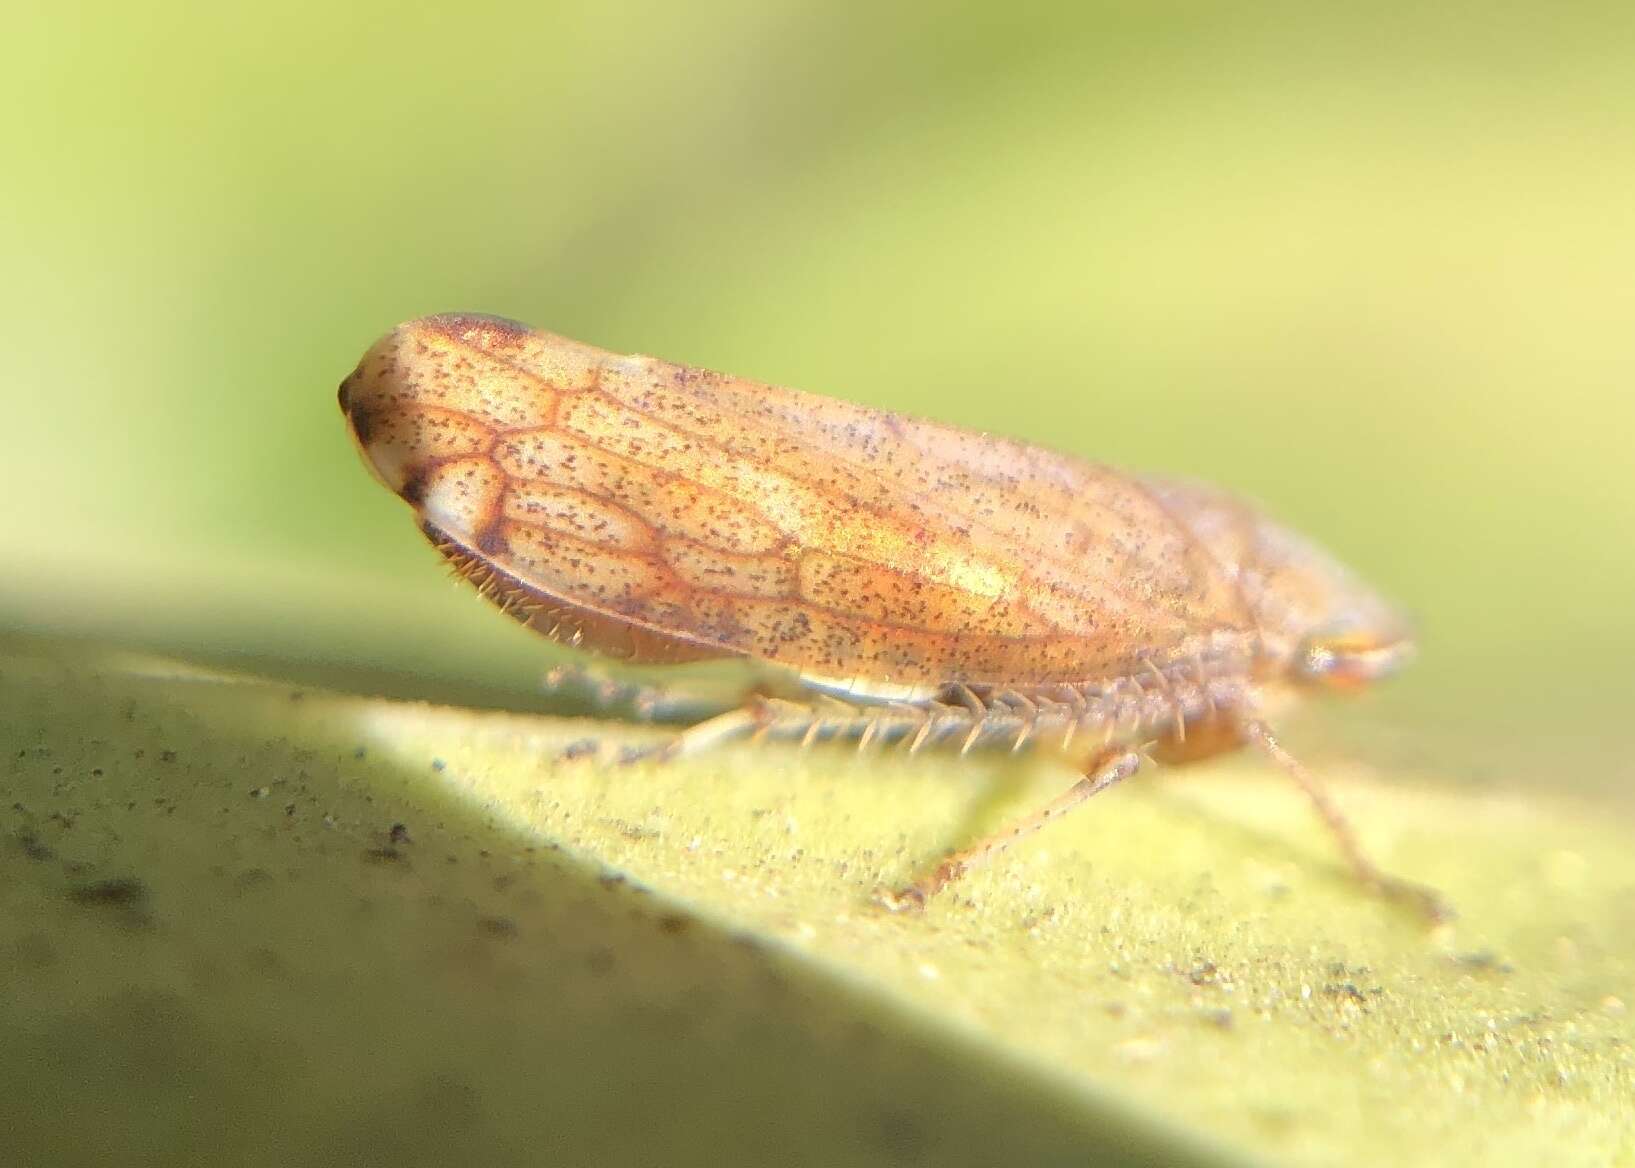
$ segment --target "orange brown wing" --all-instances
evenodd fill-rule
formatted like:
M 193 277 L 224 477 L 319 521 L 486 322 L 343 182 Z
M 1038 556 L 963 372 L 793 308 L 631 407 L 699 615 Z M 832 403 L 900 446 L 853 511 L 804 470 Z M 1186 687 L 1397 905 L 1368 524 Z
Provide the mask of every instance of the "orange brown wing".
M 376 344 L 342 387 L 342 401 L 364 455 L 383 482 L 418 508 L 428 533 L 468 576 L 541 630 L 576 633 L 591 647 L 644 660 L 747 654 L 822 677 L 934 686 L 951 682 L 1031 686 L 1107 679 L 1194 656 L 1243 651 L 1254 631 L 1238 591 L 1213 558 L 1140 482 L 1116 472 L 1026 445 L 813 395 L 640 357 L 621 357 L 496 318 L 442 315 L 404 324 Z

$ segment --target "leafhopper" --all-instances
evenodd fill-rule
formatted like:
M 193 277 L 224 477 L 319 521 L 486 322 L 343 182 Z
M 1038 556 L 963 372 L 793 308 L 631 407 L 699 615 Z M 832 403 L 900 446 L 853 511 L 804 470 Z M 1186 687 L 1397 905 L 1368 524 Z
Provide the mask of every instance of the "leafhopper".
M 885 901 L 897 908 L 920 905 L 965 871 L 1152 760 L 1180 763 L 1257 745 L 1303 787 L 1362 883 L 1441 915 L 1436 894 L 1381 872 L 1312 775 L 1279 744 L 1265 717 L 1287 699 L 1320 690 L 1357 688 L 1392 672 L 1412 654 L 1405 622 L 1328 554 L 1230 494 L 1202 484 L 1116 470 L 1021 442 L 640 356 L 621 356 L 493 316 L 448 313 L 402 324 L 372 345 L 338 393 L 350 430 L 374 476 L 413 507 L 424 535 L 485 596 L 538 634 L 633 663 L 662 663 L 738 657 L 764 662 L 785 681 L 782 695 L 757 690 L 736 707 L 692 725 L 651 754 L 672 758 L 741 737 L 957 749 L 1050 749 L 1071 760 L 1083 776 L 1053 802 L 1002 831 L 948 856 Z

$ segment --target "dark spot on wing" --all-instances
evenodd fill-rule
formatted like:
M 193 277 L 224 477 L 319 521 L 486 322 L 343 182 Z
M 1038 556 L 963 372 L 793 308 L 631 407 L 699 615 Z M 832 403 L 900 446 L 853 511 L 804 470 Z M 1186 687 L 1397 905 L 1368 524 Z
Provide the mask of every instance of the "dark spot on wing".
M 423 502 L 427 483 L 426 469 L 422 467 L 417 469 L 407 477 L 399 490 L 400 497 L 412 504 L 418 506 Z
M 492 524 L 481 531 L 475 541 L 476 549 L 488 556 L 495 557 L 505 554 L 509 551 L 509 545 L 500 524 Z

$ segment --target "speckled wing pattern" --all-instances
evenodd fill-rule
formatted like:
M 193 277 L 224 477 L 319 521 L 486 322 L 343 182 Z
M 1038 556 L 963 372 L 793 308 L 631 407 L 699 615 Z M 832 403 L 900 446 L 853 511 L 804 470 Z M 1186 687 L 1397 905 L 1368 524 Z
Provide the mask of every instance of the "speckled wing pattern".
M 1254 624 L 1231 578 L 1185 526 L 1137 479 L 1035 447 L 805 393 L 640 357 L 622 357 L 496 318 L 444 315 L 402 325 L 374 346 L 341 390 L 354 433 L 378 476 L 419 510 L 428 534 L 464 572 L 542 631 L 565 627 L 601 651 L 642 659 L 748 655 L 813 675 L 915 685 L 1044 685 L 1095 682 L 1249 643 Z

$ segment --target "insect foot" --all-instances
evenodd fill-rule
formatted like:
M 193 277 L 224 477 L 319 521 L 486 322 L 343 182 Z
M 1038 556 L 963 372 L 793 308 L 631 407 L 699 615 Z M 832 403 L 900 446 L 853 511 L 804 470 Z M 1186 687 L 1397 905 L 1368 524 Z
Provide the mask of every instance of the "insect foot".
M 871 897 L 871 901 L 878 907 L 893 913 L 906 915 L 922 913 L 925 909 L 927 900 L 926 893 L 917 885 L 911 885 L 901 889 L 877 888 Z
M 1458 912 L 1442 893 L 1429 886 L 1385 875 L 1369 880 L 1364 879 L 1363 883 L 1385 899 L 1403 904 L 1423 918 L 1427 925 L 1434 927 L 1450 924 L 1458 918 Z
M 969 865 L 956 854 L 951 854 L 922 878 L 906 887 L 894 890 L 883 888 L 877 889 L 872 898 L 874 903 L 890 912 L 902 914 L 914 914 L 923 912 L 931 898 L 966 872 Z
M 586 738 L 572 742 L 558 753 L 555 761 L 562 762 L 571 762 L 595 757 L 599 750 L 599 740 L 592 738 Z
M 614 761 L 616 766 L 629 767 L 644 763 L 668 763 L 679 757 L 678 738 L 658 744 L 635 746 L 625 746 L 620 749 Z
M 625 767 L 647 762 L 667 762 L 678 756 L 675 739 L 655 744 L 623 745 L 602 738 L 588 737 L 570 743 L 556 754 L 552 761 L 560 765 L 597 765 Z

